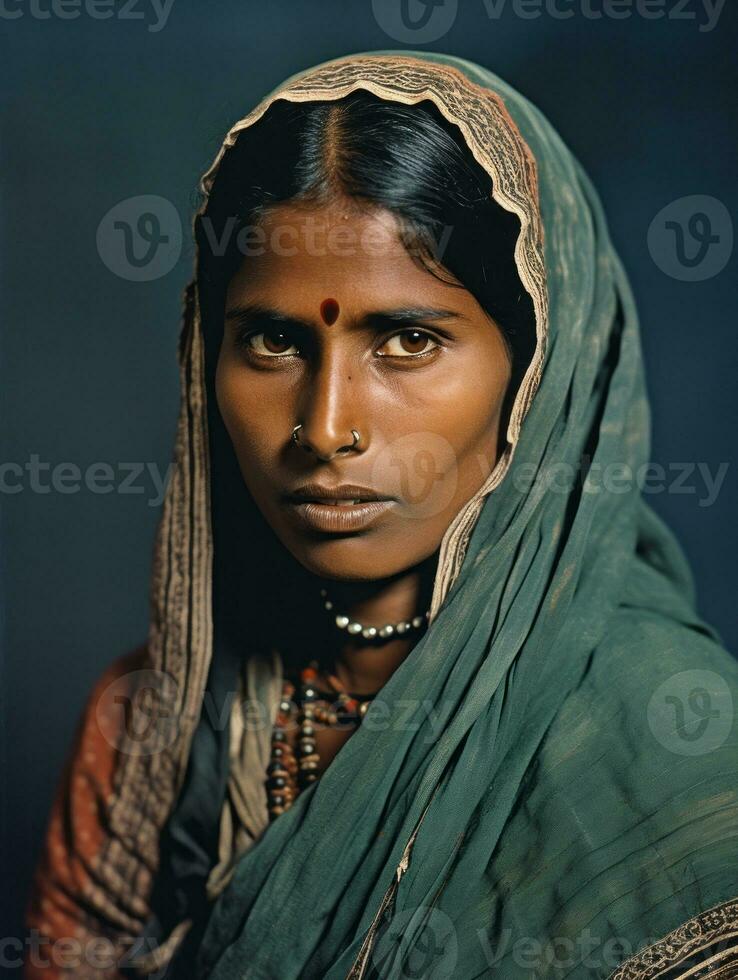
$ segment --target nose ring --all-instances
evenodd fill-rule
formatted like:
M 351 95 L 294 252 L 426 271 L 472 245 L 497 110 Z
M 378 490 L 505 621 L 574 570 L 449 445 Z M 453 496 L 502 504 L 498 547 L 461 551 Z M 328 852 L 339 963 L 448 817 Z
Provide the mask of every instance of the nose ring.
M 297 445 L 301 445 L 299 438 L 299 432 L 302 428 L 304 424 L 300 423 L 293 428 L 291 435 L 292 441 Z M 352 447 L 350 448 L 355 448 L 358 444 L 361 438 L 359 433 L 356 429 L 352 429 L 351 432 L 353 440 Z

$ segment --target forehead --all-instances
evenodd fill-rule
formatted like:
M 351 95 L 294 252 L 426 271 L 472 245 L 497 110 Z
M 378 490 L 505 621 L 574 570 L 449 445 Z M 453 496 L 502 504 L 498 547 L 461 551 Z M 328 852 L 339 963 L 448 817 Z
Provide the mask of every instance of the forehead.
M 455 303 L 464 290 L 441 281 L 411 255 L 402 240 L 402 221 L 387 209 L 340 200 L 321 206 L 288 203 L 271 208 L 256 226 L 252 226 L 238 243 L 244 259 L 229 288 L 230 293 L 264 296 L 278 290 L 283 293 L 288 283 L 291 297 L 320 304 L 326 297 L 334 297 L 344 305 L 349 299 L 360 303 L 362 296 L 375 302 L 379 292 L 385 300 L 419 295 Z

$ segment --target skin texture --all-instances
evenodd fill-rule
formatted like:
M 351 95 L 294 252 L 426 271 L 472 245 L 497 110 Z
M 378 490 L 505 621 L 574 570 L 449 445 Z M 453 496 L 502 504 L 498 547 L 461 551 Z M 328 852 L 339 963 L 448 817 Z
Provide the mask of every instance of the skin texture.
M 277 536 L 297 561 L 324 583 L 340 609 L 363 622 L 378 625 L 414 615 L 426 608 L 440 542 L 451 520 L 484 481 L 498 457 L 502 408 L 510 376 L 509 356 L 500 330 L 471 294 L 460 285 L 442 281 L 418 264 L 400 242 L 398 221 L 392 213 L 341 198 L 319 208 L 293 202 L 272 208 L 260 224 L 259 246 L 246 255 L 226 294 L 223 338 L 216 371 L 216 398 L 248 489 Z M 394 499 L 369 528 L 332 534 L 305 527 L 282 496 L 307 483 L 360 485 Z M 378 689 L 415 642 L 398 638 L 378 649 L 353 640 L 337 648 L 337 673 L 354 691 Z M 371 315 L 403 308 L 442 309 L 449 315 L 410 322 L 377 322 Z M 301 322 L 294 328 L 243 312 L 255 305 Z M 299 445 L 290 437 L 299 422 Z M 355 447 L 352 428 L 361 435 Z

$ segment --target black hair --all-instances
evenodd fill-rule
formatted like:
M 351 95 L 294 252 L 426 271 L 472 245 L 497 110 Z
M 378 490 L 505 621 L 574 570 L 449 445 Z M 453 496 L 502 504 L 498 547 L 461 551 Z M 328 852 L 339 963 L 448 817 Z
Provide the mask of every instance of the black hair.
M 340 196 L 366 205 L 388 209 L 400 222 L 402 240 L 410 255 L 435 275 L 459 283 L 471 293 L 500 327 L 512 361 L 511 396 L 515 393 L 535 350 L 535 317 L 532 299 L 520 281 L 514 253 L 521 225 L 517 215 L 504 209 L 492 196 L 492 179 L 474 158 L 458 128 L 446 120 L 429 100 L 411 106 L 384 100 L 362 89 L 340 100 L 297 103 L 276 99 L 259 121 L 242 131 L 223 157 L 205 210 L 194 223 L 199 256 L 198 275 L 211 364 L 218 353 L 225 288 L 245 257 L 237 244 L 239 230 L 254 227 L 270 208 L 289 201 L 321 206 Z

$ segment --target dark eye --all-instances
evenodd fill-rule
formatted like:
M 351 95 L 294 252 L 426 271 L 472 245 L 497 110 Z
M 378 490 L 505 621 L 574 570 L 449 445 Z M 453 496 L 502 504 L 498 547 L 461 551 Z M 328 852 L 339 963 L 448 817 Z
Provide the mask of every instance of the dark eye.
M 410 357 L 428 353 L 440 346 L 428 333 L 420 330 L 405 330 L 389 338 L 378 352 L 383 356 L 389 356 Z
M 251 334 L 246 340 L 247 346 L 260 356 L 270 357 L 285 356 L 291 356 L 297 352 L 297 348 L 286 332 L 276 329 Z

